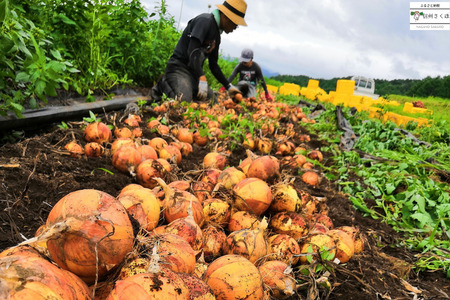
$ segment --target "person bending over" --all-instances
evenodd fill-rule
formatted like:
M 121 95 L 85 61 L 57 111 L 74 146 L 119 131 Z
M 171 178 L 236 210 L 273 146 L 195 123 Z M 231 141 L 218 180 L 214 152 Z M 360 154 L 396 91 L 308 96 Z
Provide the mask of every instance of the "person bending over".
M 183 101 L 204 100 L 211 98 L 214 93 L 209 87 L 203 71 L 204 60 L 208 59 L 210 69 L 215 78 L 231 93 L 239 92 L 226 78 L 218 64 L 219 52 L 219 48 L 221 41 L 221 32 L 230 33 L 236 29 L 238 25 L 247 26 L 244 19 L 247 7 L 245 0 L 227 0 L 210 13 L 203 13 L 190 20 L 167 63 L 164 75 L 152 89 L 152 100 L 157 102 L 161 100 L 163 94 L 170 98 L 177 98 Z

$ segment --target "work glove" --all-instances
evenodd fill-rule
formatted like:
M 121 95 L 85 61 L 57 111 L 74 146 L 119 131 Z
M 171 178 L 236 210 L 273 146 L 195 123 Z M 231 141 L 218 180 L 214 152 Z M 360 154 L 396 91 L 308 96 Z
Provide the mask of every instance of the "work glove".
M 271 95 L 267 92 L 266 94 L 265 92 L 265 96 L 266 100 L 272 101 L 273 99 Z
M 207 81 L 200 80 L 199 83 L 198 89 L 198 93 L 197 97 L 201 100 L 206 100 L 207 98 L 208 89 L 208 85 Z
M 222 93 L 226 91 L 225 87 L 222 86 L 219 90 L 220 93 Z

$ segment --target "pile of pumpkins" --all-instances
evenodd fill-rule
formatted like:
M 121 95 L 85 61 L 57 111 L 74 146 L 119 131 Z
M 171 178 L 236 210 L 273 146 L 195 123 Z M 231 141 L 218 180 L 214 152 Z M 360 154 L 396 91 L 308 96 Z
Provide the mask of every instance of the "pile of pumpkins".
M 168 127 L 153 119 L 145 126 L 161 134 L 149 140 L 143 139 L 139 125 L 142 121 L 138 115 L 129 115 L 125 122 L 128 127 L 114 129 L 115 141 L 110 127 L 101 122 L 91 123 L 84 129 L 85 147 L 74 141 L 64 147 L 74 156 L 86 155 L 93 157 L 105 154 L 104 143 L 111 143 L 109 149 L 113 165 L 118 171 L 133 175 L 137 182 L 124 187 L 118 195 L 110 195 L 102 191 L 91 189 L 78 190 L 62 197 L 53 208 L 34 238 L 0 253 L 0 296 L 13 299 L 49 299 L 271 299 L 287 299 L 295 293 L 300 280 L 295 271 L 311 264 L 319 264 L 325 252 L 327 259 L 337 263 L 346 263 L 354 254 L 363 251 L 364 239 L 357 228 L 349 226 L 335 228 L 327 210 L 326 201 L 296 187 L 282 175 L 281 166 L 303 169 L 302 184 L 316 186 L 320 184 L 319 176 L 307 158 L 321 160 L 324 156 L 316 149 L 301 155 L 293 143 L 279 143 L 275 145 L 278 158 L 251 142 L 251 136 L 246 139 L 247 157 L 238 166 L 231 166 L 226 153 L 211 150 L 204 158 L 195 178 L 179 181 L 172 173 L 173 169 L 197 147 L 205 147 L 216 135 L 203 136 L 197 131 L 181 126 Z M 210 133 L 220 130 L 220 123 L 211 123 Z M 167 103 L 158 110 L 169 109 Z M 170 142 L 162 137 L 173 136 Z

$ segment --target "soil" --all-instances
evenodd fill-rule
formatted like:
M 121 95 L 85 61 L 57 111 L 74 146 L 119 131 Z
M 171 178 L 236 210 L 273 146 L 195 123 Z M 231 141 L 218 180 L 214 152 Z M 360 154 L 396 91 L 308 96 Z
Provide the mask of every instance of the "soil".
M 61 129 L 55 124 L 44 124 L 41 128 L 26 132 L 20 140 L 9 142 L 5 139 L 0 147 L 0 177 L 2 182 L 0 189 L 0 251 L 33 237 L 37 229 L 44 223 L 50 211 L 57 201 L 67 194 L 80 189 L 97 189 L 115 196 L 128 184 L 136 182 L 132 175 L 121 173 L 112 166 L 111 156 L 105 155 L 97 158 L 79 157 L 71 157 L 63 146 L 74 138 L 83 145 L 83 122 L 67 120 L 70 129 Z M 295 173 L 291 172 L 295 179 L 294 184 L 296 188 L 305 190 L 318 197 L 325 197 L 331 219 L 335 227 L 347 225 L 354 226 L 360 229 L 366 241 L 364 251 L 352 257 L 348 264 L 334 265 L 329 280 L 332 289 L 325 289 L 312 279 L 300 289 L 293 299 L 448 299 L 450 295 L 450 282 L 442 272 L 417 272 L 412 268 L 418 254 L 398 244 L 402 236 L 387 225 L 364 215 L 354 209 L 347 196 L 339 192 L 334 183 L 324 178 L 318 188 L 308 187 Z M 215 145 L 200 147 L 194 144 L 194 151 L 184 159 L 173 173 L 173 178 L 186 178 L 188 171 L 201 170 L 203 158 Z M 229 158 L 229 165 L 236 166 L 246 157 L 244 149 L 237 147 Z M 311 134 L 311 141 L 306 144 L 311 149 L 320 148 L 324 144 Z M 104 120 L 119 119 L 123 114 L 123 110 L 100 116 Z M 144 138 L 150 139 L 156 135 L 143 126 Z M 144 112 L 142 120 L 147 120 L 156 113 L 149 110 Z M 173 124 L 181 120 L 180 115 L 173 115 L 168 118 Z M 324 153 L 324 164 L 330 163 L 328 153 Z M 307 133 L 305 129 L 297 126 L 296 132 Z

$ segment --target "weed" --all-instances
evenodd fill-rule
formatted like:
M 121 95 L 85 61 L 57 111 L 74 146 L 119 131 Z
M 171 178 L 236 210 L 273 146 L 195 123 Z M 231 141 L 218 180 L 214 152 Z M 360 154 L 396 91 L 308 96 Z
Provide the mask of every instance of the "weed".
M 63 121 L 62 120 L 61 124 L 56 125 L 60 128 L 60 129 L 65 130 L 69 129 L 69 126 Z
M 146 105 L 147 101 L 148 100 L 137 100 L 137 104 L 141 112 L 143 109 L 144 105 Z
M 91 175 L 93 175 L 95 171 L 96 170 L 100 170 L 105 172 L 105 174 L 108 174 L 113 175 L 115 174 L 111 171 L 107 169 L 103 168 L 99 168 L 95 169 L 91 171 Z
M 88 123 L 100 122 L 102 120 L 99 118 L 97 118 L 95 114 L 91 111 L 89 111 L 90 117 L 83 117 L 83 121 L 87 122 Z

